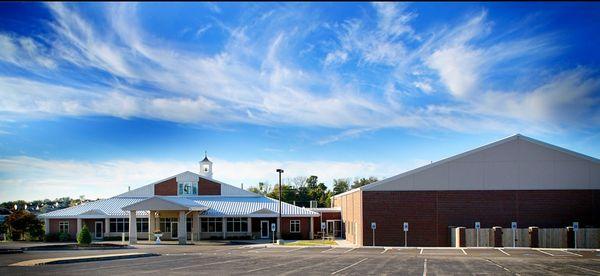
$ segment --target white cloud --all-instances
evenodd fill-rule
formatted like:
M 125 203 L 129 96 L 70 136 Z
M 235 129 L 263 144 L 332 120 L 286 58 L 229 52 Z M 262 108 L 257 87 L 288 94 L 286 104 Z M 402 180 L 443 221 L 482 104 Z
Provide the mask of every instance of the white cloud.
M 44 47 L 38 42 L 31 38 L 27 37 L 21 37 L 0 33 L 0 61 L 8 62 L 20 67 L 33 70 L 40 66 L 45 69 L 53 69 L 57 66 L 54 60 L 51 59 L 49 53 L 46 52 Z
M 433 89 L 431 85 L 428 81 L 417 81 L 412 84 L 417 88 L 428 94 L 432 92 L 433 90 Z
M 20 199 L 28 200 L 68 196 L 73 197 L 84 195 L 88 198 L 105 198 L 127 191 L 128 185 L 133 189 L 187 170 L 194 172 L 198 171 L 197 162 L 188 162 L 168 160 L 158 161 L 136 160 L 111 160 L 99 162 L 95 162 L 72 160 L 50 160 L 24 156 L 14 156 L 0 159 L 0 201 Z M 347 177 L 364 177 L 369 176 L 388 177 L 423 164 L 420 160 L 409 161 L 405 164 L 374 163 L 364 162 L 316 161 L 283 161 L 279 162 L 262 160 L 232 161 L 214 159 L 214 178 L 238 187 L 243 183 L 245 188 L 256 185 L 259 181 L 266 181 L 273 184 L 277 181 L 276 168 L 285 168 L 284 178 L 292 178 L 296 176 L 318 175 L 319 179 L 329 185 L 334 178 Z
M 480 51 L 467 48 L 463 46 L 454 46 L 456 47 L 441 49 L 436 51 L 427 59 L 426 64 L 433 69 L 438 71 L 442 81 L 448 86 L 450 92 L 457 97 L 463 97 L 475 89 L 478 83 L 479 70 L 483 56 Z

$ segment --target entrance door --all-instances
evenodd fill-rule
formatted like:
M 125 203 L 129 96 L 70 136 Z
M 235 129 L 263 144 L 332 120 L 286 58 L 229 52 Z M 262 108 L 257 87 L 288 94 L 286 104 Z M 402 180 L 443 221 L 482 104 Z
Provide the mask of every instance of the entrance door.
M 270 229 L 269 225 L 269 221 L 265 220 L 261 220 L 261 238 L 269 238 L 269 233 Z
M 335 237 L 335 225 L 334 221 L 330 220 L 327 220 L 326 223 L 326 227 L 327 227 L 326 231 L 327 233 L 327 237 Z
M 174 238 L 178 238 L 178 222 L 171 222 L 171 237 Z
M 103 236 L 103 222 L 101 221 L 96 221 L 95 224 L 95 238 L 97 239 L 101 239 Z

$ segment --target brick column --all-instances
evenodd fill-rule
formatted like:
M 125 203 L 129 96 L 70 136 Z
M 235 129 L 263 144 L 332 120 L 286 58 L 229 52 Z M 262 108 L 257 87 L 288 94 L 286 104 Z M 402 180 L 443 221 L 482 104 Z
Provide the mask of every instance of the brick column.
M 529 227 L 529 233 L 530 241 L 529 246 L 533 248 L 538 248 L 539 246 L 539 240 L 538 231 L 538 227 L 532 226 L 533 227 Z
M 503 243 L 502 236 L 503 232 L 502 227 L 498 226 L 494 226 L 496 227 L 492 227 L 493 241 L 493 247 L 503 247 Z
M 136 210 L 131 210 L 129 214 L 129 244 L 133 244 L 137 243 L 137 231 L 136 214 Z
M 466 247 L 466 231 L 465 227 L 457 227 L 456 229 L 455 227 L 456 239 L 455 246 L 458 247 Z

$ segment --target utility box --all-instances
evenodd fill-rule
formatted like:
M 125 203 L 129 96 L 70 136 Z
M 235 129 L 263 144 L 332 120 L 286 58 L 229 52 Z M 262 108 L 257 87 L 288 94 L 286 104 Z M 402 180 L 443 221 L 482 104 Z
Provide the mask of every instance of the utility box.
M 539 237 L 538 233 L 539 228 L 534 226 L 530 227 L 529 227 L 528 233 L 529 231 L 529 238 L 530 242 L 529 247 L 534 248 L 538 248 L 539 246 Z
M 456 227 L 455 230 L 455 236 L 456 240 L 455 245 L 457 247 L 466 247 L 466 231 L 465 227 Z
M 494 226 L 493 228 L 492 226 L 493 243 L 493 247 L 502 247 L 503 245 L 502 235 L 503 235 L 502 227 L 498 226 Z

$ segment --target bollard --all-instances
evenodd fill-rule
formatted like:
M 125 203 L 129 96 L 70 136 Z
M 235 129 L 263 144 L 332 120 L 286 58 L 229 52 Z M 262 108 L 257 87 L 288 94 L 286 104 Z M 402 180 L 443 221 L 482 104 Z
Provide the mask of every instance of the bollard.
M 566 227 L 567 231 L 566 232 L 567 238 L 566 236 L 567 244 L 566 248 L 574 248 L 575 246 L 575 242 L 574 244 L 575 239 L 574 230 L 572 226 Z
M 466 232 L 465 227 L 456 227 L 455 230 L 456 236 L 455 234 L 456 239 L 455 246 L 458 247 L 466 247 Z
M 503 232 L 502 227 L 498 226 L 494 226 L 493 228 L 492 226 L 493 240 L 493 246 L 496 247 L 503 247 L 503 243 L 502 236 Z
M 530 241 L 529 246 L 532 248 L 538 248 L 539 246 L 539 239 L 538 232 L 539 228 L 534 226 L 530 227 L 529 228 L 529 233 Z

